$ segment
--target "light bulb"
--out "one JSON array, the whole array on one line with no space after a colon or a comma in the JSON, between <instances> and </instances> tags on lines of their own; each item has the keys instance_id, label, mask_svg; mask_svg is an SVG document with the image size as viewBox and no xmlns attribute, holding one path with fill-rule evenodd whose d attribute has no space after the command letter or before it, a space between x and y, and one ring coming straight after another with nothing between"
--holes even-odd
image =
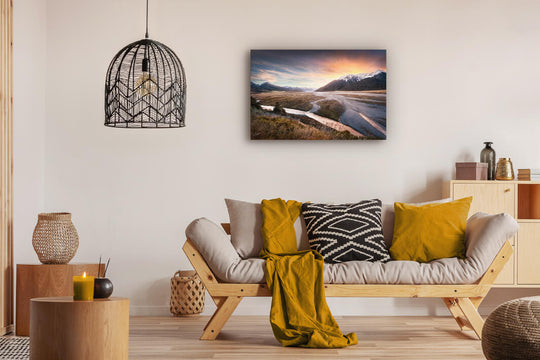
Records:
<instances>
[{"instance_id":1,"label":"light bulb","mask_svg":"<svg viewBox=\"0 0 540 360\"><path fill-rule=\"evenodd\" d=\"M136 84L137 91L140 96L145 96L147 95L155 92L157 88L156 84L156 80L151 76L149 72L143 72L138 78L136 81L135 86Z\"/></svg>"},{"instance_id":2,"label":"light bulb","mask_svg":"<svg viewBox=\"0 0 540 360\"><path fill-rule=\"evenodd\" d=\"M142 74L138 78L135 85L140 96L145 96L149 94L153 93L157 90L156 80L150 75L149 68L150 63L148 58L144 57L142 63Z\"/></svg>"}]
</instances>

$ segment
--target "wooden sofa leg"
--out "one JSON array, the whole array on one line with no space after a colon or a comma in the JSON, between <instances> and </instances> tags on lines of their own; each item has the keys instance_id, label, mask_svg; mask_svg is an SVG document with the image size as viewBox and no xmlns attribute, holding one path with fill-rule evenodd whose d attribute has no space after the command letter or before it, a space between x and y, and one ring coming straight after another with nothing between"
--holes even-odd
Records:
<instances>
[{"instance_id":1,"label":"wooden sofa leg","mask_svg":"<svg viewBox=\"0 0 540 360\"><path fill-rule=\"evenodd\" d=\"M219 308L222 303L228 298L226 297L212 297L212 299L217 307Z\"/></svg>"},{"instance_id":2,"label":"wooden sofa leg","mask_svg":"<svg viewBox=\"0 0 540 360\"><path fill-rule=\"evenodd\" d=\"M243 297L239 296L230 296L232 297L227 297L222 300L216 302L216 303L220 302L217 309L207 324L200 339L203 340L215 340L219 333L238 305Z\"/></svg>"},{"instance_id":3,"label":"wooden sofa leg","mask_svg":"<svg viewBox=\"0 0 540 360\"><path fill-rule=\"evenodd\" d=\"M480 315L477 309L473 303L470 298L456 298L457 304L468 321L470 325L480 340L482 337L482 330L484 323L484 321Z\"/></svg>"},{"instance_id":4,"label":"wooden sofa leg","mask_svg":"<svg viewBox=\"0 0 540 360\"><path fill-rule=\"evenodd\" d=\"M457 303L457 299L455 298L442 298L442 299L452 315L459 326L460 326L461 330L473 330L466 317L460 308Z\"/></svg>"},{"instance_id":5,"label":"wooden sofa leg","mask_svg":"<svg viewBox=\"0 0 540 360\"><path fill-rule=\"evenodd\" d=\"M480 305L483 301L485 297L483 296L481 297L473 297L469 298L475 307L477 309L478 309Z\"/></svg>"}]
</instances>

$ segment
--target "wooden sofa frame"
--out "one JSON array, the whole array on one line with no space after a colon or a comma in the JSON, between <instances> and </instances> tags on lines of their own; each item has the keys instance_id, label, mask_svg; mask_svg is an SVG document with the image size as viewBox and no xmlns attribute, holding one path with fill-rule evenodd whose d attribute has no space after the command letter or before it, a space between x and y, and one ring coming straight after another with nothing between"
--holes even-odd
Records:
<instances>
[{"instance_id":1,"label":"wooden sofa frame","mask_svg":"<svg viewBox=\"0 0 540 360\"><path fill-rule=\"evenodd\" d=\"M478 312L479 306L491 288L495 280L514 251L508 239L498 253L486 272L475 284L461 285L444 285L372 284L325 284L325 293L327 297L378 297L441 298L462 330L473 330L480 340L484 321ZM239 304L244 297L269 297L271 294L266 284L225 283L219 281L210 269L204 259L189 237L184 244L183 249L217 307L215 312L204 328L201 340L214 340ZM230 235L230 224L221 224L226 232Z\"/></svg>"}]
</instances>

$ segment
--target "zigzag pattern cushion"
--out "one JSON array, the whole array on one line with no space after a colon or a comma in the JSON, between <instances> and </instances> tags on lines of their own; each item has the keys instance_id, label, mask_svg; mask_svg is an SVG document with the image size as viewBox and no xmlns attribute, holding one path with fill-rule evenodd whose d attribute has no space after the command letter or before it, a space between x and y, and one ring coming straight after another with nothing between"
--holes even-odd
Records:
<instances>
[{"instance_id":1,"label":"zigzag pattern cushion","mask_svg":"<svg viewBox=\"0 0 540 360\"><path fill-rule=\"evenodd\" d=\"M302 204L302 212L306 226L311 249L318 251L327 263L337 263L356 260L373 262L378 261L385 262L392 260L384 242L381 217L382 207L381 201L377 199L372 199L353 204L344 204L338 205L306 203Z\"/></svg>"}]
</instances>

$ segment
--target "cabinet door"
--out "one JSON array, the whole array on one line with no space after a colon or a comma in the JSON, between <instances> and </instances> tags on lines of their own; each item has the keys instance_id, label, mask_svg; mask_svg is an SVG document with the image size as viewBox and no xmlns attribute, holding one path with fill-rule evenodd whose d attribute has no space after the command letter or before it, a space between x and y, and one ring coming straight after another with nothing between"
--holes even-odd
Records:
<instances>
[{"instance_id":1,"label":"cabinet door","mask_svg":"<svg viewBox=\"0 0 540 360\"><path fill-rule=\"evenodd\" d=\"M474 197L473 198L468 216L470 216L478 212L482 212L490 214L506 213L516 218L515 199L516 185L512 183L494 183L463 183L453 184L453 199L458 199L470 196ZM507 270L508 265L499 276L498 279L510 279L510 270ZM516 243L513 236L509 241L513 245ZM512 269L512 278L513 276L513 267Z\"/></svg>"},{"instance_id":2,"label":"cabinet door","mask_svg":"<svg viewBox=\"0 0 540 360\"><path fill-rule=\"evenodd\" d=\"M495 282L493 283L496 285L513 285L514 283L514 273L515 251L515 247L513 247L514 253L510 258L503 269L499 274Z\"/></svg>"},{"instance_id":3,"label":"cabinet door","mask_svg":"<svg viewBox=\"0 0 540 360\"><path fill-rule=\"evenodd\" d=\"M470 207L469 216L470 216L477 212L484 212L490 214L495 214L503 212L515 217L515 184L495 183L463 183L453 184L453 199L458 199L470 196L473 196L473 200Z\"/></svg>"},{"instance_id":4,"label":"cabinet door","mask_svg":"<svg viewBox=\"0 0 540 360\"><path fill-rule=\"evenodd\" d=\"M518 256L519 260L517 269L518 273L518 285L535 285L540 284L540 263L539 259L540 249L540 222L519 222L520 227L518 235L518 239L519 243L518 248Z\"/></svg>"}]
</instances>

